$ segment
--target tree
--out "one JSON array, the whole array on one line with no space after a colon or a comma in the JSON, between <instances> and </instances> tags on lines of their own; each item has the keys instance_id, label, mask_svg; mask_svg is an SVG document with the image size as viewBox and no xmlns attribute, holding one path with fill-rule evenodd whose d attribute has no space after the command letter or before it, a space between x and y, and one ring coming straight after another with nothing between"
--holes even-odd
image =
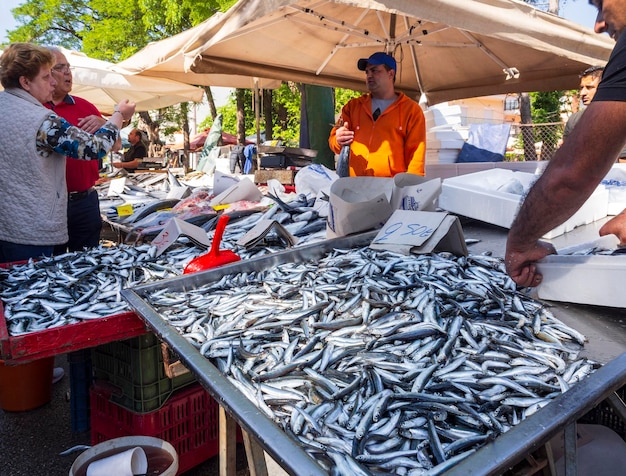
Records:
<instances>
[{"instance_id":1,"label":"tree","mask_svg":"<svg viewBox=\"0 0 626 476\"><path fill-rule=\"evenodd\" d=\"M565 95L565 91L551 91L549 92L541 92L529 93L532 100L532 119L535 124L546 124L542 126L535 127L535 140L542 142L541 157L542 160L549 160L557 149L557 145L562 135L562 132L560 127L561 121L560 111L561 107L561 98Z\"/></svg>"},{"instance_id":2,"label":"tree","mask_svg":"<svg viewBox=\"0 0 626 476\"><path fill-rule=\"evenodd\" d=\"M116 62L129 57L150 42L165 38L198 24L218 11L226 11L236 0L126 0L122 2L118 0L28 0L11 11L19 26L7 34L11 42L22 41L62 46L83 52L93 58ZM140 115L140 123L145 126L152 140L158 140L159 117L165 117L166 113L149 114L143 111ZM186 144L188 144L188 120L186 114L180 114L183 105L168 116L179 118L183 131L187 131ZM215 106L210 89L206 88L208 101L214 118Z\"/></svg>"}]
</instances>

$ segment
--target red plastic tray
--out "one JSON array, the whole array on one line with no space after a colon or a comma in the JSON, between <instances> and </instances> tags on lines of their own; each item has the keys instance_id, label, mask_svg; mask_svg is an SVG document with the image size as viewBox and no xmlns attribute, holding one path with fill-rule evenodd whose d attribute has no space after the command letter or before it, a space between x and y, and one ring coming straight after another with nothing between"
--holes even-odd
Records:
<instances>
[{"instance_id":1,"label":"red plastic tray","mask_svg":"<svg viewBox=\"0 0 626 476\"><path fill-rule=\"evenodd\" d=\"M47 357L92 347L111 342L142 335L148 332L146 324L136 313L131 311L106 317L17 336L9 335L4 316L4 308L0 301L0 359L7 364L16 363L23 363Z\"/></svg>"}]
</instances>

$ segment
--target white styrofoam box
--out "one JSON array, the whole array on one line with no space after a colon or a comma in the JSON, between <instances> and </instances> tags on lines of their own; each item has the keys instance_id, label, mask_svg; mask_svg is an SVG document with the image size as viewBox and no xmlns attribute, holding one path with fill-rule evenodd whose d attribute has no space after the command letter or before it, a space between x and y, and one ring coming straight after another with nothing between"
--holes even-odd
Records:
<instances>
[{"instance_id":1,"label":"white styrofoam box","mask_svg":"<svg viewBox=\"0 0 626 476\"><path fill-rule=\"evenodd\" d=\"M462 139L454 139L456 140L446 139L441 140L435 139L431 139L427 138L426 144L428 149L457 149L460 151L463 145L466 142Z\"/></svg>"},{"instance_id":2,"label":"white styrofoam box","mask_svg":"<svg viewBox=\"0 0 626 476\"><path fill-rule=\"evenodd\" d=\"M609 194L608 202L607 215L617 215L626 209L626 186L622 187L614 186L606 186Z\"/></svg>"},{"instance_id":3,"label":"white styrofoam box","mask_svg":"<svg viewBox=\"0 0 626 476\"><path fill-rule=\"evenodd\" d=\"M465 115L469 107L465 105L451 105L445 101L444 103L440 103L432 106L427 109L431 111L435 114L438 113L448 116L449 115Z\"/></svg>"},{"instance_id":4,"label":"white styrofoam box","mask_svg":"<svg viewBox=\"0 0 626 476\"><path fill-rule=\"evenodd\" d=\"M439 201L439 206L445 210L506 228L510 227L520 202L523 191L535 177L531 174L500 169L489 169L446 179L442 181L442 190ZM515 194L497 190L507 183L512 184L516 181L520 184L519 194Z\"/></svg>"},{"instance_id":5,"label":"white styrofoam box","mask_svg":"<svg viewBox=\"0 0 626 476\"><path fill-rule=\"evenodd\" d=\"M550 239L571 231L579 226L586 225L598 220L607 216L608 204L608 191L604 186L600 185L575 214L564 223L544 235L543 238Z\"/></svg>"},{"instance_id":6,"label":"white styrofoam box","mask_svg":"<svg viewBox=\"0 0 626 476\"><path fill-rule=\"evenodd\" d=\"M436 125L457 124L461 124L462 120L462 117L460 113L455 114L431 108L427 111L424 112L426 117L427 121L431 120Z\"/></svg>"},{"instance_id":7,"label":"white styrofoam box","mask_svg":"<svg viewBox=\"0 0 626 476\"><path fill-rule=\"evenodd\" d=\"M427 133L426 140L428 145L429 140L448 141L461 141L462 144L467 139L470 131L466 128L462 128L443 130L438 130L435 128L431 128Z\"/></svg>"},{"instance_id":8,"label":"white styrofoam box","mask_svg":"<svg viewBox=\"0 0 626 476\"><path fill-rule=\"evenodd\" d=\"M442 190L439 200L439 206L445 210L506 228L510 227L516 215L524 194L538 177L534 174L498 168L493 168L446 179L442 183ZM545 239L550 239L572 230L578 226L590 223L598 219L605 217L608 204L608 192L604 186L600 185L589 198L573 216L565 222L544 235Z\"/></svg>"},{"instance_id":9,"label":"white styrofoam box","mask_svg":"<svg viewBox=\"0 0 626 476\"><path fill-rule=\"evenodd\" d=\"M616 248L620 240L614 235L607 235L597 240L580 244L575 247L559 250L558 255L550 255L537 262L537 271L543 275L543 280L537 288L537 294L539 298L548 300L615 307L626 308L626 294L623 290L623 284L626 277L626 254L611 255L581 255L575 253L585 249L591 249L595 247L602 247L608 249Z\"/></svg>"},{"instance_id":10,"label":"white styrofoam box","mask_svg":"<svg viewBox=\"0 0 626 476\"><path fill-rule=\"evenodd\" d=\"M456 161L460 152L460 149L455 148L451 149L426 149L426 164L454 164Z\"/></svg>"},{"instance_id":11,"label":"white styrofoam box","mask_svg":"<svg viewBox=\"0 0 626 476\"><path fill-rule=\"evenodd\" d=\"M548 161L540 161L488 162L464 163L443 163L439 164L435 163L429 164L427 160L425 175L430 178L439 178L443 179L490 169L499 168L536 174L542 172ZM427 149L427 157L430 151Z\"/></svg>"},{"instance_id":12,"label":"white styrofoam box","mask_svg":"<svg viewBox=\"0 0 626 476\"><path fill-rule=\"evenodd\" d=\"M626 164L618 163L619 164L614 164L605 177L602 182L609 191L608 207L607 211L608 215L616 215L622 212L626 207Z\"/></svg>"}]
</instances>

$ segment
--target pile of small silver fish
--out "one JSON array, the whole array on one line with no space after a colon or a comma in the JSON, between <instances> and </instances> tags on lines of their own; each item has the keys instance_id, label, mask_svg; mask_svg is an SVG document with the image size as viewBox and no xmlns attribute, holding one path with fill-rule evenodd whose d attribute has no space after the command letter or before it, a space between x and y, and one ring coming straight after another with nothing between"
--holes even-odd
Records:
<instances>
[{"instance_id":1,"label":"pile of small silver fish","mask_svg":"<svg viewBox=\"0 0 626 476\"><path fill-rule=\"evenodd\" d=\"M101 246L82 252L73 252L39 260L32 260L0 270L0 295L4 308L4 315L9 334L15 336L131 311L128 305L119 293L123 288L181 275L186 263L201 252L196 248L183 246L170 249L159 257L155 257L156 248L148 245L135 247L123 245L114 247Z\"/></svg>"},{"instance_id":2,"label":"pile of small silver fish","mask_svg":"<svg viewBox=\"0 0 626 476\"><path fill-rule=\"evenodd\" d=\"M202 354L221 370L230 382L332 474L351 475L393 474L406 475L441 474L545 405L598 367L594 362L578 357L586 337L559 321L545 305L519 292L504 270L502 259L482 255L459 257L446 253L410 256L362 248L333 251L316 262L285 263L263 271L230 275L183 292L160 289L149 291L143 298Z\"/></svg>"},{"instance_id":3,"label":"pile of small silver fish","mask_svg":"<svg viewBox=\"0 0 626 476\"><path fill-rule=\"evenodd\" d=\"M124 244L111 247L103 245L80 252L73 252L0 269L0 299L3 305L7 328L10 335L15 336L118 314L131 310L119 293L123 289L181 275L187 263L207 251L192 244L182 236L178 243L157 257L155 247L147 244L133 246ZM223 249L235 249L242 260L284 250L284 245L264 246L249 250L239 249L234 242L256 223L263 214L254 214L229 228L222 241ZM301 245L325 238L325 232L305 237L297 245ZM211 231L207 234L211 240L215 232Z\"/></svg>"}]
</instances>

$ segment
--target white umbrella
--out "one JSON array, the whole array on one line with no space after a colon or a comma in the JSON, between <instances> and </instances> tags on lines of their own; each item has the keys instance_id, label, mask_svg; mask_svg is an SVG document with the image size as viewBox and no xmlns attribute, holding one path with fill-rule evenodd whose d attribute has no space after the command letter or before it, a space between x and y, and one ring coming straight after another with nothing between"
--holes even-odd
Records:
<instances>
[{"instance_id":1,"label":"white umbrella","mask_svg":"<svg viewBox=\"0 0 626 476\"><path fill-rule=\"evenodd\" d=\"M195 85L238 88L253 89L257 87L263 89L276 89L281 85L281 80L260 78L253 76L244 76L229 74L208 74L196 73L185 68L184 64L185 60L183 53L189 41L193 40L198 34L209 35L221 25L222 13L218 12L200 25L168 38L150 43L141 50L114 66L125 71L144 76L155 76L170 79Z\"/></svg>"},{"instance_id":2,"label":"white umbrella","mask_svg":"<svg viewBox=\"0 0 626 476\"><path fill-rule=\"evenodd\" d=\"M185 69L196 73L252 75L360 90L364 90L364 73L356 68L357 61L377 51L392 53L398 62L397 88L415 97L425 92L429 104L455 99L513 92L571 89L578 87L578 74L590 65L605 63L614 45L608 37L596 34L590 29L553 15L538 11L526 3L515 0L359 0L241 0L187 43Z\"/></svg>"},{"instance_id":3,"label":"white umbrella","mask_svg":"<svg viewBox=\"0 0 626 476\"><path fill-rule=\"evenodd\" d=\"M146 77L133 74L108 62L91 58L82 53L60 48L70 63L73 77L73 86L72 93L91 102L103 113L111 114L119 101L126 98L135 102L137 106L136 111L144 111L157 109L188 101L195 102L202 102L204 91L200 88L166 78Z\"/></svg>"}]
</instances>

